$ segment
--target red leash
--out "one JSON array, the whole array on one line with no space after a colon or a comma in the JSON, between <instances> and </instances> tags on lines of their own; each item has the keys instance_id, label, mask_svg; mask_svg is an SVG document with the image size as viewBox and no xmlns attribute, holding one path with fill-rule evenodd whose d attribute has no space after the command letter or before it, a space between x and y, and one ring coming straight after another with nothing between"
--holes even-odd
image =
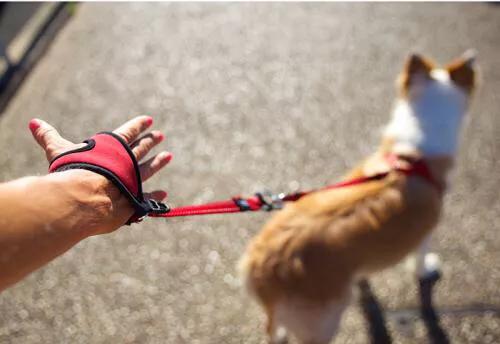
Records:
<instances>
[{"instance_id":1,"label":"red leash","mask_svg":"<svg viewBox=\"0 0 500 344\"><path fill-rule=\"evenodd\" d=\"M269 211L281 209L285 202L294 202L307 195L314 192L340 188L361 184L385 178L391 171L397 171L403 173L408 176L413 175L421 177L437 188L441 192L443 188L433 177L425 161L421 159L410 163L409 168L403 168L396 165L398 158L396 155L388 155L387 159L393 168L389 171L369 176L354 179L333 184L320 189L294 193L290 194L272 194L269 192L258 193L249 198L235 197L229 200L198 205L194 205L172 208L168 213L158 214L153 213L148 216L153 217L177 217L216 214L220 214L262 210Z\"/></svg>"}]
</instances>

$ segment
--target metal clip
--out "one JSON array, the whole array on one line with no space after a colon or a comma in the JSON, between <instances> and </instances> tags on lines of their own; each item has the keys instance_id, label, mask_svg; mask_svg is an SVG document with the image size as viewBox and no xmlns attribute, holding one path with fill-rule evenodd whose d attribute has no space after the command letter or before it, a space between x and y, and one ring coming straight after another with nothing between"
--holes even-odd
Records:
<instances>
[{"instance_id":1,"label":"metal clip","mask_svg":"<svg viewBox=\"0 0 500 344\"><path fill-rule=\"evenodd\" d=\"M148 199L147 201L149 205L151 210L150 211L151 213L158 214L168 213L170 211L170 207L167 205L161 202L156 201L152 199Z\"/></svg>"},{"instance_id":2,"label":"metal clip","mask_svg":"<svg viewBox=\"0 0 500 344\"><path fill-rule=\"evenodd\" d=\"M275 194L268 190L264 190L264 191L257 193L256 194L256 195L262 203L262 209L268 211L278 210L283 208L285 195L284 193Z\"/></svg>"}]
</instances>

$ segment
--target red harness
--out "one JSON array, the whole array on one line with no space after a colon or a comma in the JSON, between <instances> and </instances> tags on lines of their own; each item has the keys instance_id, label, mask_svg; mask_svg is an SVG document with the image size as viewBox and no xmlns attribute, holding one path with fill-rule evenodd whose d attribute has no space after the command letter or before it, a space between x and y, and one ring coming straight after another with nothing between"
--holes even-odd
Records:
<instances>
[{"instance_id":1,"label":"red harness","mask_svg":"<svg viewBox=\"0 0 500 344\"><path fill-rule=\"evenodd\" d=\"M323 188L304 192L298 192L290 194L272 194L268 192L258 193L251 197L247 198L237 197L224 201L215 202L206 204L186 206L173 208L167 213L159 214L150 214L151 217L166 217L164 218L202 215L233 213L249 211L258 211L262 210L269 211L281 209L285 202L294 202L307 195L314 192L334 189L352 186L383 179L393 171L399 172L409 176L417 176L422 178L435 187L439 192L443 192L443 186L435 180L425 160L421 159L409 162L409 167L401 167L397 162L401 159L396 155L390 154L386 158L391 168L388 172L379 173L371 176L366 176L345 181L330 185Z\"/></svg>"}]
</instances>

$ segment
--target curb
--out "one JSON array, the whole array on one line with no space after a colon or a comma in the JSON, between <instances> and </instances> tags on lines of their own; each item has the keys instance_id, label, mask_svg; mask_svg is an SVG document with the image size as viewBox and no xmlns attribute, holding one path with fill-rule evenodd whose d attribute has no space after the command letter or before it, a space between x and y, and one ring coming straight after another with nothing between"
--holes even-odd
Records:
<instances>
[{"instance_id":1,"label":"curb","mask_svg":"<svg viewBox=\"0 0 500 344\"><path fill-rule=\"evenodd\" d=\"M0 51L0 115L5 108L10 100L22 83L24 79L42 56L61 28L72 15L71 10L64 1L59 3L46 3L41 6L26 23L4 51Z\"/></svg>"}]
</instances>

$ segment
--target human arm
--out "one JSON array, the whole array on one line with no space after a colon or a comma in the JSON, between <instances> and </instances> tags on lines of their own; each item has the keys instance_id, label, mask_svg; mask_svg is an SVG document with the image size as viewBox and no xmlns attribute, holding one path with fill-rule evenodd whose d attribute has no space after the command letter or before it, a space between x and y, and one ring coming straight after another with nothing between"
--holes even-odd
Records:
<instances>
[{"instance_id":1,"label":"human arm","mask_svg":"<svg viewBox=\"0 0 500 344\"><path fill-rule=\"evenodd\" d=\"M0 290L4 289L63 253L83 239L93 235L108 233L122 226L130 217L134 211L129 202L108 179L98 174L83 170L71 170L38 177L26 177L0 185ZM138 161L144 158L151 149L163 139L163 135L156 130L140 138L141 133L151 126L152 120L148 117L143 116L131 120L115 131L119 135L128 143L132 143L132 150ZM30 123L30 128L36 140L44 150L49 161L59 154L79 146L60 137L56 130L45 122L37 120ZM142 180L148 179L166 165L171 160L171 153L162 152L140 165ZM165 199L166 193L160 190L146 195L157 200Z\"/></svg>"}]
</instances>

